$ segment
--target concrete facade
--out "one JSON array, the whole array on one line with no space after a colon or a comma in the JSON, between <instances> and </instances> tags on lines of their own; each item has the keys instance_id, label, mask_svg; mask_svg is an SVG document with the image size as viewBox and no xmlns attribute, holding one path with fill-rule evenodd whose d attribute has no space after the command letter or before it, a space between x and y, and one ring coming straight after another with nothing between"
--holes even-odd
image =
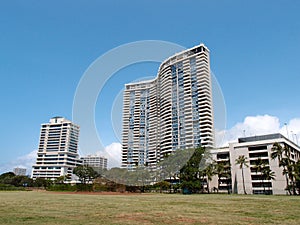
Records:
<instances>
[{"instance_id":1,"label":"concrete facade","mask_svg":"<svg viewBox=\"0 0 300 225\"><path fill-rule=\"evenodd\" d=\"M79 126L66 119L62 117L52 117L49 122L41 125L41 129L39 145L36 162L33 166L32 173L32 178L35 179L39 177L47 179L55 180L57 177L67 175L72 178L72 171L76 166L81 164L78 153Z\"/></svg>"},{"instance_id":2,"label":"concrete facade","mask_svg":"<svg viewBox=\"0 0 300 225\"><path fill-rule=\"evenodd\" d=\"M273 159L271 158L272 148L274 143L278 143L282 146L287 146L290 150L290 155L288 156L292 162L297 162L300 157L300 147L296 144L282 135L280 134L270 134L268 135L263 135L243 138L239 138L237 143L230 143L229 146L221 149L216 149L212 151L214 160L218 162L223 161L230 163L231 171L231 181L229 189L234 193L240 194L244 194L242 176L242 171L236 163L236 159L241 155L244 155L247 159L249 167L244 167L243 169L246 193L249 194L261 194L265 193L270 194L287 194L286 188L287 184L285 175L283 175L283 167L279 167L279 162L277 158ZM260 172L257 172L255 168L255 161L260 158L264 162L265 166L270 168L275 174L275 180L261 180ZM211 187L218 187L221 191L225 189L222 188L222 184L218 184L218 180L216 176L211 183ZM220 158L220 155L226 155L229 157Z\"/></svg>"},{"instance_id":3,"label":"concrete facade","mask_svg":"<svg viewBox=\"0 0 300 225\"><path fill-rule=\"evenodd\" d=\"M23 168L17 167L13 169L14 174L18 176L26 176L26 168Z\"/></svg>"},{"instance_id":4,"label":"concrete facade","mask_svg":"<svg viewBox=\"0 0 300 225\"><path fill-rule=\"evenodd\" d=\"M212 93L210 70L209 50L205 45L201 44L192 48L179 53L167 59L160 65L157 77L153 80L127 84L124 92L122 158L122 167L130 170L138 166L146 166L155 168L156 164L160 161L167 155L178 149L192 148L202 145L211 149L214 145Z\"/></svg>"},{"instance_id":5,"label":"concrete facade","mask_svg":"<svg viewBox=\"0 0 300 225\"><path fill-rule=\"evenodd\" d=\"M88 156L84 156L80 158L82 162L83 165L87 165L95 168L103 169L107 169L107 162L108 164L107 158L103 157L104 156L90 155L86 155Z\"/></svg>"}]
</instances>

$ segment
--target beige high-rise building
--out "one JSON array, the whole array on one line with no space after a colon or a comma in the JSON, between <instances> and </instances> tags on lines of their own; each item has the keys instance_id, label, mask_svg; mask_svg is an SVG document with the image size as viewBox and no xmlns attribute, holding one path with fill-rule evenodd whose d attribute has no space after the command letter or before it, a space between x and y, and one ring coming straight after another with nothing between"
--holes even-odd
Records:
<instances>
[{"instance_id":1,"label":"beige high-rise building","mask_svg":"<svg viewBox=\"0 0 300 225\"><path fill-rule=\"evenodd\" d=\"M122 156L122 168L133 169L137 166L144 166L153 167L167 155L178 149L183 149L204 146L210 148L214 147L214 131L211 77L210 71L209 50L204 43L169 57L161 64L156 78L152 80L135 83L126 84L124 94Z\"/></svg>"}]
</instances>

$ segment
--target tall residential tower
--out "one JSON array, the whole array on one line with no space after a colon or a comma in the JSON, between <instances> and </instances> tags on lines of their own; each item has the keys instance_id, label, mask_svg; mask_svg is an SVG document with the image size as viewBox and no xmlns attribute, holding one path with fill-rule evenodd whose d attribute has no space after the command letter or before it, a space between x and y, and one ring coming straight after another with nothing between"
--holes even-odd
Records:
<instances>
[{"instance_id":1,"label":"tall residential tower","mask_svg":"<svg viewBox=\"0 0 300 225\"><path fill-rule=\"evenodd\" d=\"M122 168L133 169L137 166L142 165L153 167L168 154L178 149L192 148L197 146L214 147L214 145L212 92L210 71L209 50L205 45L201 44L197 46L174 55L167 59L160 65L157 77L153 80L145 81L136 83L126 84L124 94L123 119Z\"/></svg>"},{"instance_id":2,"label":"tall residential tower","mask_svg":"<svg viewBox=\"0 0 300 225\"><path fill-rule=\"evenodd\" d=\"M53 180L60 176L67 175L71 177L73 168L80 164L78 153L79 126L64 118L60 117L52 117L49 123L43 124L41 125L41 129L39 146L37 154L37 158L36 163L33 167L32 174L32 178L35 179L39 177Z\"/></svg>"}]
</instances>

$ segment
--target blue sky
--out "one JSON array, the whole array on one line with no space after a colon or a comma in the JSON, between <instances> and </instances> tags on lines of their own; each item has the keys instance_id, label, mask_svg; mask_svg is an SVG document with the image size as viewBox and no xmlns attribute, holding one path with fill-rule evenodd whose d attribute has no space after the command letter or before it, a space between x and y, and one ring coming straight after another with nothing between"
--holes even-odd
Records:
<instances>
[{"instance_id":1,"label":"blue sky","mask_svg":"<svg viewBox=\"0 0 300 225\"><path fill-rule=\"evenodd\" d=\"M245 124L245 118L261 115L260 119L266 121L265 114L278 121L280 130L285 122L298 121L300 109L299 99L300 93L299 85L300 81L300 1L190 1L167 0L163 1L54 1L1 1L0 6L0 97L1 103L0 172L21 157L25 157L38 147L40 124L47 122L53 116L60 115L71 119L73 99L79 80L91 63L107 51L120 45L139 40L160 40L173 42L186 47L192 47L202 42L211 50L211 67L221 86L225 98L227 110L227 128L230 130L238 124ZM141 65L134 65L124 69L109 81L96 106L96 124L105 146L117 141L110 124L111 102L126 83L141 77L156 75L159 63L145 63Z\"/></svg>"}]
</instances>

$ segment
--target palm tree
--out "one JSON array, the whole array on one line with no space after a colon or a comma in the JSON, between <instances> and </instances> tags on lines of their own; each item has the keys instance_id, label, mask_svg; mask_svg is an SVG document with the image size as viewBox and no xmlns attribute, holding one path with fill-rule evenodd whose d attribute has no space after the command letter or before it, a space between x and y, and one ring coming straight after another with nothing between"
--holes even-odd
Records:
<instances>
[{"instance_id":1,"label":"palm tree","mask_svg":"<svg viewBox=\"0 0 300 225\"><path fill-rule=\"evenodd\" d=\"M254 168L256 169L256 173L257 175L259 171L260 174L261 186L263 186L264 192L265 195L265 190L264 181L263 181L264 179L263 172L266 167L266 165L265 165L263 160L261 158L257 158L259 159L255 160L255 163Z\"/></svg>"},{"instance_id":2,"label":"palm tree","mask_svg":"<svg viewBox=\"0 0 300 225\"><path fill-rule=\"evenodd\" d=\"M216 168L215 168L216 170L215 171L218 176L218 189L221 182L221 179L220 178L224 176L225 171L225 167L224 163L220 162L218 163L216 163Z\"/></svg>"},{"instance_id":3,"label":"palm tree","mask_svg":"<svg viewBox=\"0 0 300 225\"><path fill-rule=\"evenodd\" d=\"M236 159L235 163L236 161L236 165L239 165L240 169L241 169L242 173L243 186L244 194L247 194L246 191L245 187L244 174L243 170L244 166L247 167L249 167L247 159L248 158L244 156L246 155L241 155Z\"/></svg>"},{"instance_id":4,"label":"palm tree","mask_svg":"<svg viewBox=\"0 0 300 225\"><path fill-rule=\"evenodd\" d=\"M291 182L290 188L288 189L292 189L293 193L293 195L296 195L296 191L295 184L296 177L294 164L295 164L291 159L291 148L287 145L285 143L284 147L285 161L287 172L287 174Z\"/></svg>"},{"instance_id":5,"label":"palm tree","mask_svg":"<svg viewBox=\"0 0 300 225\"><path fill-rule=\"evenodd\" d=\"M282 145L276 142L275 144L274 142L272 149L271 158L274 159L278 158L279 163L280 162L283 156L283 149Z\"/></svg>"},{"instance_id":6,"label":"palm tree","mask_svg":"<svg viewBox=\"0 0 300 225\"><path fill-rule=\"evenodd\" d=\"M284 163L286 164L286 168L287 168L286 172L291 182L291 186L290 184L289 189L292 189L293 193L293 195L296 195L296 191L295 184L296 177L297 175L295 171L295 163L294 163L288 158L284 158Z\"/></svg>"},{"instance_id":7,"label":"palm tree","mask_svg":"<svg viewBox=\"0 0 300 225\"><path fill-rule=\"evenodd\" d=\"M228 163L226 163L224 167L225 171L224 173L224 177L226 177L227 189L229 195L232 191L231 180L231 166L229 161Z\"/></svg>"},{"instance_id":8,"label":"palm tree","mask_svg":"<svg viewBox=\"0 0 300 225\"><path fill-rule=\"evenodd\" d=\"M300 160L299 160L294 164L293 165L295 173L295 185L298 191L298 195L300 195Z\"/></svg>"},{"instance_id":9,"label":"palm tree","mask_svg":"<svg viewBox=\"0 0 300 225\"><path fill-rule=\"evenodd\" d=\"M208 194L210 193L209 188L210 190L209 183L212 179L212 178L215 174L215 165L212 163L210 164L205 168L203 172L205 175L207 179L207 190Z\"/></svg>"},{"instance_id":10,"label":"palm tree","mask_svg":"<svg viewBox=\"0 0 300 225\"><path fill-rule=\"evenodd\" d=\"M216 162L215 172L218 176L218 188L221 183L221 178L226 178L226 181L228 194L230 194L230 189L229 185L231 178L231 173L227 171L231 170L230 169L230 165L229 162L218 162L217 164Z\"/></svg>"},{"instance_id":11,"label":"palm tree","mask_svg":"<svg viewBox=\"0 0 300 225\"><path fill-rule=\"evenodd\" d=\"M286 181L286 188L291 196L291 192L289 186L289 181L287 169L289 163L287 159L288 158L283 158L284 153L286 157L289 155L289 148L286 146L282 147L282 145L278 143L274 143L272 149L271 157L273 160L277 158L279 163L279 167L283 167L283 175L285 175Z\"/></svg>"},{"instance_id":12,"label":"palm tree","mask_svg":"<svg viewBox=\"0 0 300 225\"><path fill-rule=\"evenodd\" d=\"M270 167L265 167L262 172L264 177L264 180L275 180L275 172L270 169ZM270 185L269 187L269 192L270 190Z\"/></svg>"}]
</instances>

